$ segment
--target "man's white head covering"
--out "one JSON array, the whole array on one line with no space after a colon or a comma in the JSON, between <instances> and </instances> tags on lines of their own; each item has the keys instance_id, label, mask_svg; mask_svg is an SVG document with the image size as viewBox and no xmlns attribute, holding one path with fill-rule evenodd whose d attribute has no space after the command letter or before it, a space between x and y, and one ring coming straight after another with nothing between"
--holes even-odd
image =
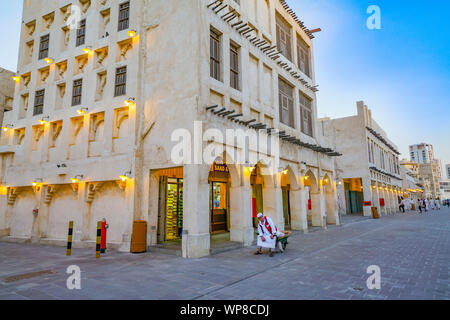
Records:
<instances>
[{"instance_id":1,"label":"man's white head covering","mask_svg":"<svg viewBox=\"0 0 450 320\"><path fill-rule=\"evenodd\" d=\"M263 215L262 213L258 213L257 217L258 219L264 216Z\"/></svg>"}]
</instances>

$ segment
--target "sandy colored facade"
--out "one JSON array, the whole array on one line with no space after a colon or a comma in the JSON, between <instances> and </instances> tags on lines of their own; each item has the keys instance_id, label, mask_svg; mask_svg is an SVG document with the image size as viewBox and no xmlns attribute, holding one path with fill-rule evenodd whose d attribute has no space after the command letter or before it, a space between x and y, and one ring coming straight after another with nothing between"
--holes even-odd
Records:
<instances>
[{"instance_id":1,"label":"sandy colored facade","mask_svg":"<svg viewBox=\"0 0 450 320\"><path fill-rule=\"evenodd\" d=\"M347 214L363 214L368 217L372 215L372 207L376 207L381 214L390 214L398 211L398 198L406 195L401 176L397 148L389 139L386 133L372 117L371 111L361 100L357 105L357 115L335 119L320 119L321 126L331 145L341 152L344 156L336 158L336 168L344 182L338 186L338 195L339 203Z\"/></svg>"},{"instance_id":2,"label":"sandy colored facade","mask_svg":"<svg viewBox=\"0 0 450 320\"><path fill-rule=\"evenodd\" d=\"M105 217L109 225L108 246L129 252L134 220L147 221L147 243L149 247L173 246L186 258L209 256L214 238L223 236L231 242L250 246L255 238L253 207L274 219L279 227L307 231L308 227L339 223L334 162L335 152L327 147L316 126L317 112L312 33L300 22L283 1L229 1L177 0L129 1L101 0L73 1L80 9L81 16L74 30L67 27L71 19L70 1L55 0L25 1L19 59L20 81L16 84L13 110L4 117L14 127L3 135L0 150L2 164L0 214L0 228L7 241L31 241L39 243L65 245L68 221L74 220L74 246L94 247L97 221ZM229 129L255 132L280 129L279 157L250 146L247 151L250 156L244 164L233 157L242 147L217 139ZM195 158L199 153L189 153L194 159L180 163L173 161L173 151L181 142L172 135L179 129L189 133L193 147L203 150L214 145L228 148L212 164ZM275 172L269 174L265 171L271 162L278 163ZM202 139L213 128L215 135Z\"/></svg>"},{"instance_id":3,"label":"sandy colored facade","mask_svg":"<svg viewBox=\"0 0 450 320\"><path fill-rule=\"evenodd\" d=\"M14 92L15 86L14 88L14 83L11 78L15 76L14 72L1 68L0 69L0 124L1 126L5 125L7 127L9 124L3 122L4 113L8 111L12 110L13 104Z\"/></svg>"}]
</instances>

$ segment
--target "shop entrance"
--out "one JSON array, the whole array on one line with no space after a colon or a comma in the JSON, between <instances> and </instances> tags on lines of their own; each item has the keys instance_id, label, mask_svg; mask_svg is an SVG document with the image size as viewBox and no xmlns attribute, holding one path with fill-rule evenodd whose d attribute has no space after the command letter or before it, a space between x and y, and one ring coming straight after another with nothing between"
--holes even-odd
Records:
<instances>
[{"instance_id":1,"label":"shop entrance","mask_svg":"<svg viewBox=\"0 0 450 320\"><path fill-rule=\"evenodd\" d=\"M253 227L256 229L258 225L257 214L262 212L264 215L263 202L263 178L261 175L259 166L252 169L251 178L251 183L253 199Z\"/></svg>"},{"instance_id":2,"label":"shop entrance","mask_svg":"<svg viewBox=\"0 0 450 320\"><path fill-rule=\"evenodd\" d=\"M362 183L361 179L344 179L344 186L346 201L347 206L346 207L347 214L363 214L363 206L364 196L362 190Z\"/></svg>"},{"instance_id":3,"label":"shop entrance","mask_svg":"<svg viewBox=\"0 0 450 320\"><path fill-rule=\"evenodd\" d=\"M285 230L291 230L291 214L290 195L290 191L291 187L287 171L282 175L281 182L282 195L283 205L283 212L285 224Z\"/></svg>"},{"instance_id":4,"label":"shop entrance","mask_svg":"<svg viewBox=\"0 0 450 320\"><path fill-rule=\"evenodd\" d=\"M183 228L183 168L176 168L174 169L161 170L158 172L159 178L159 203L158 226L158 234L157 232L158 243L175 242L180 242Z\"/></svg>"},{"instance_id":5,"label":"shop entrance","mask_svg":"<svg viewBox=\"0 0 450 320\"><path fill-rule=\"evenodd\" d=\"M210 230L211 234L215 234L228 232L230 229L230 196L229 198L231 179L228 167L224 164L215 162L212 166L209 176L210 190Z\"/></svg>"}]
</instances>

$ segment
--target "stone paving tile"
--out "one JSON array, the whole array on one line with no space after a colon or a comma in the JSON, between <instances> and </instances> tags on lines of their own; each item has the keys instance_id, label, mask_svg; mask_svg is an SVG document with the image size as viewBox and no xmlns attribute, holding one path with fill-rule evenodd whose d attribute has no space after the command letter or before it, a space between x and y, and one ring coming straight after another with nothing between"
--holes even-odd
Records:
<instances>
[{"instance_id":1,"label":"stone paving tile","mask_svg":"<svg viewBox=\"0 0 450 320\"><path fill-rule=\"evenodd\" d=\"M245 248L195 260L188 260L155 252L139 255L111 252L97 261L89 250L75 249L71 257L66 257L64 248L5 243L0 244L0 299L231 299L305 299L309 300L318 299L330 300L337 299L450 299L449 263L450 259L450 210L446 209L431 214L421 215L410 213L385 216L378 220L355 216L343 217L343 226L331 227L326 230L318 229L311 233L294 232L286 252L271 258L266 255L258 257L253 256L254 248ZM67 275L65 271L68 265L79 265L82 272L82 290L67 290L66 285ZM377 265L381 267L382 290L370 290L365 286L368 275L365 271L369 265ZM56 274L5 284L1 280L7 276L52 269Z\"/></svg>"}]
</instances>

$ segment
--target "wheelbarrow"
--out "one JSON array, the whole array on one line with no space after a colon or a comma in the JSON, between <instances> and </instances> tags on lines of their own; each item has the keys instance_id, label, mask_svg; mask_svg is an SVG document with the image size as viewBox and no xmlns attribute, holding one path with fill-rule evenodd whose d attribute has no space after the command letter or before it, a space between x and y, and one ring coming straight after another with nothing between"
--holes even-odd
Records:
<instances>
[{"instance_id":1,"label":"wheelbarrow","mask_svg":"<svg viewBox=\"0 0 450 320\"><path fill-rule=\"evenodd\" d=\"M291 234L291 232L285 231L283 232L281 232L285 235L281 237L278 237L276 243L276 247L278 247L279 251L279 253L284 253L288 244L288 240Z\"/></svg>"}]
</instances>

